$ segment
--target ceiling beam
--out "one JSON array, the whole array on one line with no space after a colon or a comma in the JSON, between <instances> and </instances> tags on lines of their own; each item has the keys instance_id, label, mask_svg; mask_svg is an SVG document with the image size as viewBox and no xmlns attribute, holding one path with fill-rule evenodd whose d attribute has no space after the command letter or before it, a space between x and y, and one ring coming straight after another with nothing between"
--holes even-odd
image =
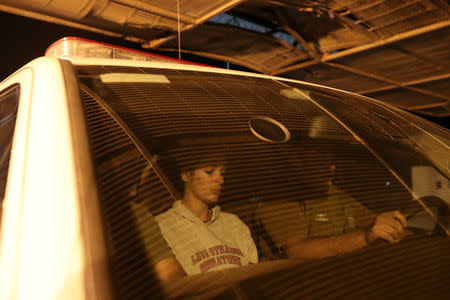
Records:
<instances>
[{"instance_id":1,"label":"ceiling beam","mask_svg":"<svg viewBox=\"0 0 450 300\"><path fill-rule=\"evenodd\" d=\"M343 16L339 14L335 14L335 18L336 18L342 23L359 33L365 36L369 39L373 41L377 40L381 37L383 37L378 33L376 34L368 28L365 27L361 25L362 21L361 19L361 22L356 22L345 16Z\"/></svg>"},{"instance_id":2,"label":"ceiling beam","mask_svg":"<svg viewBox=\"0 0 450 300\"><path fill-rule=\"evenodd\" d=\"M151 13L162 17L174 20L180 19L180 22L191 24L195 24L196 20L195 18L182 13L178 14L176 11L170 10L165 9L151 4L147 1L146 2L139 0L109 0L110 2L117 3L121 5L137 9L143 11Z\"/></svg>"},{"instance_id":3,"label":"ceiling beam","mask_svg":"<svg viewBox=\"0 0 450 300\"><path fill-rule=\"evenodd\" d=\"M0 11L4 11L4 12L17 15L42 21L51 23L79 29L101 34L112 37L119 38L127 38L123 34L101 29L87 25L72 21L36 12L22 9L9 6L2 4L0 4Z\"/></svg>"},{"instance_id":4,"label":"ceiling beam","mask_svg":"<svg viewBox=\"0 0 450 300\"><path fill-rule=\"evenodd\" d=\"M431 103L429 104L418 105L412 106L408 106L394 105L406 110L413 111L417 111L417 110L433 108L442 107L448 106L448 103Z\"/></svg>"},{"instance_id":5,"label":"ceiling beam","mask_svg":"<svg viewBox=\"0 0 450 300\"><path fill-rule=\"evenodd\" d=\"M400 9L410 6L418 2L423 2L423 0L408 0L410 1L405 1L404 3L392 8L393 9L388 10L384 10L383 12L376 14L372 14L364 19L366 21L374 20L375 19L386 16L387 15L396 12Z\"/></svg>"},{"instance_id":6,"label":"ceiling beam","mask_svg":"<svg viewBox=\"0 0 450 300\"><path fill-rule=\"evenodd\" d=\"M313 65L322 62L326 62L343 57L344 57L364 51L379 47L410 38L423 34L436 30L449 27L450 25L450 20L446 20L406 32L398 34L388 38L379 40L375 42L355 47L345 50L339 52L335 54L324 55L320 61L313 61L312 64L307 65ZM271 73L271 75L276 75L295 70L301 68L305 67L305 62L304 62L287 67L282 68Z\"/></svg>"},{"instance_id":7,"label":"ceiling beam","mask_svg":"<svg viewBox=\"0 0 450 300\"><path fill-rule=\"evenodd\" d=\"M359 75L389 84L397 87L398 88L402 88L416 92L422 94L434 97L443 100L442 102L425 105L410 107L407 108L411 110L433 107L445 106L450 103L450 96L445 95L431 91L419 88L412 87L388 78L363 71L352 67L337 63L330 62L326 62L326 64L332 67L340 69Z\"/></svg>"},{"instance_id":8,"label":"ceiling beam","mask_svg":"<svg viewBox=\"0 0 450 300\"><path fill-rule=\"evenodd\" d=\"M180 22L184 20L187 21L188 24L180 28L180 33L184 31L189 30L205 22L215 16L237 5L244 0L231 0L226 2L222 5L216 8L198 18L191 17L184 14L179 14L173 11L168 11L154 6L140 0L112 0L121 4L130 6L140 5L136 7L142 10L150 12L157 13L153 10L158 9L165 12L162 15L174 20L178 20L178 15L180 18ZM175 34L167 36L167 37L150 40L142 44L142 48L154 48L158 47L177 36L176 31Z\"/></svg>"},{"instance_id":9,"label":"ceiling beam","mask_svg":"<svg viewBox=\"0 0 450 300\"><path fill-rule=\"evenodd\" d=\"M450 5L448 2L448 0L431 0L433 1L427 0L428 1L424 2L424 6L429 6L433 8L431 9L436 9L446 13L447 16L450 16Z\"/></svg>"},{"instance_id":10,"label":"ceiling beam","mask_svg":"<svg viewBox=\"0 0 450 300\"><path fill-rule=\"evenodd\" d=\"M310 57L314 60L320 60L322 54L317 52L315 48L310 45L300 34L290 27L290 26L287 19L283 13L280 9L276 8L275 10L281 24L284 30L292 36L306 51Z\"/></svg>"},{"instance_id":11,"label":"ceiling beam","mask_svg":"<svg viewBox=\"0 0 450 300\"><path fill-rule=\"evenodd\" d=\"M210 52L206 52L182 48L181 51L182 53L186 53L207 57L221 61L225 62L229 62L233 64L243 66L245 67L264 74L267 74L263 68L258 64L253 63L246 60L246 61L241 60L230 56L226 56ZM168 48L159 48L159 50L174 52L175 50L176 49Z\"/></svg>"},{"instance_id":12,"label":"ceiling beam","mask_svg":"<svg viewBox=\"0 0 450 300\"><path fill-rule=\"evenodd\" d=\"M151 13L156 15L174 20L179 20L184 23L193 25L197 25L203 23L208 20L214 16L235 6L244 0L232 0L224 2L225 4L217 7L205 14L198 18L193 17L183 13L172 10L165 9L158 6L152 4L148 1L136 0L110 0L110 1L126 6L134 8Z\"/></svg>"},{"instance_id":13,"label":"ceiling beam","mask_svg":"<svg viewBox=\"0 0 450 300\"><path fill-rule=\"evenodd\" d=\"M427 12L428 12L432 11L429 9L425 9L427 10L416 10L412 13L405 14L400 17L396 18L383 18L386 20L382 23L377 25L370 28L371 31L380 30L387 27L394 25L394 26L402 23L412 19L418 18L418 16L422 15Z\"/></svg>"},{"instance_id":14,"label":"ceiling beam","mask_svg":"<svg viewBox=\"0 0 450 300\"><path fill-rule=\"evenodd\" d=\"M441 80L448 79L450 78L450 73L446 73L448 74L443 74L435 76L420 79L407 82L402 82L402 86L410 86L437 81ZM355 93L362 94L367 94L379 92L394 89L398 87L397 85L385 85L387 86L372 89L366 90L355 91Z\"/></svg>"},{"instance_id":15,"label":"ceiling beam","mask_svg":"<svg viewBox=\"0 0 450 300\"><path fill-rule=\"evenodd\" d=\"M428 57L425 57L414 52L401 47L397 45L387 45L387 47L401 53L401 54L412 57L421 62L426 64L431 65L436 68L437 71L445 71L450 72L450 69L444 65L441 61L437 61L432 58Z\"/></svg>"},{"instance_id":16,"label":"ceiling beam","mask_svg":"<svg viewBox=\"0 0 450 300\"><path fill-rule=\"evenodd\" d=\"M162 44L175 38L179 35L176 34L172 34L166 37L155 39L146 42L142 42L141 45L142 48L147 49L155 48Z\"/></svg>"},{"instance_id":17,"label":"ceiling beam","mask_svg":"<svg viewBox=\"0 0 450 300\"><path fill-rule=\"evenodd\" d=\"M371 1L367 1L366 3L362 4L357 7L351 9L351 10L352 11L348 10L344 13L343 14L353 13L365 10L371 8L384 2L386 1L384 0L373 0ZM347 5L347 7L352 5L354 3L351 3ZM359 1L354 1L357 3L359 3Z\"/></svg>"}]
</instances>

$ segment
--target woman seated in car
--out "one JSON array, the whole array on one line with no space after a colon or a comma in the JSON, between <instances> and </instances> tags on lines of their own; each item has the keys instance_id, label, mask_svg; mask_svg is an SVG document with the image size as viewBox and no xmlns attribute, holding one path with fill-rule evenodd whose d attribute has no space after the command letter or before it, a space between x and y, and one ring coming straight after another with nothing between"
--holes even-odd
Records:
<instances>
[{"instance_id":1,"label":"woman seated in car","mask_svg":"<svg viewBox=\"0 0 450 300\"><path fill-rule=\"evenodd\" d=\"M250 263L258 263L257 251L248 227L235 215L223 212L217 205L224 181L225 161L223 153L214 151L195 160L190 159L188 165L181 168L180 176L184 186L184 191L182 199L175 202L172 208L156 217L162 232L173 252L185 271L189 275L248 265Z\"/></svg>"}]
</instances>

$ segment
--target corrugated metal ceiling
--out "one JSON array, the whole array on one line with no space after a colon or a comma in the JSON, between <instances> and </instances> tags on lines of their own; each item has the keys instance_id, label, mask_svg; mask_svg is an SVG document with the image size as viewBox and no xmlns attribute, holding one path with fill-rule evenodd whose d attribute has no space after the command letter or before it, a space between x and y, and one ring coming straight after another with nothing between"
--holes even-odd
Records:
<instances>
[{"instance_id":1,"label":"corrugated metal ceiling","mask_svg":"<svg viewBox=\"0 0 450 300\"><path fill-rule=\"evenodd\" d=\"M181 32L181 50L241 65L259 72L300 79L352 91L379 99L409 110L437 117L450 116L450 8L448 0L240 0L75 0L68 6L66 0L0 0L0 10L48 21L91 30L141 43L144 48L178 51L178 31Z\"/></svg>"}]
</instances>

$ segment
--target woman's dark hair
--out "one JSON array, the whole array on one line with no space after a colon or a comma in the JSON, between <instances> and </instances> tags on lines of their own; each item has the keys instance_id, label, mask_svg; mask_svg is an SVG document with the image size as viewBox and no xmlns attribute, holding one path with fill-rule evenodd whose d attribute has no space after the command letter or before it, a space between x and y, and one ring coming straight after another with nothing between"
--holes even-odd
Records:
<instances>
[{"instance_id":1,"label":"woman's dark hair","mask_svg":"<svg viewBox=\"0 0 450 300\"><path fill-rule=\"evenodd\" d=\"M174 186L179 194L182 195L184 191L184 183L181 178L181 173L187 171L191 171L201 167L216 164L225 164L227 160L227 154L222 145L216 146L189 147L178 149L161 154L158 157L157 163Z\"/></svg>"}]
</instances>

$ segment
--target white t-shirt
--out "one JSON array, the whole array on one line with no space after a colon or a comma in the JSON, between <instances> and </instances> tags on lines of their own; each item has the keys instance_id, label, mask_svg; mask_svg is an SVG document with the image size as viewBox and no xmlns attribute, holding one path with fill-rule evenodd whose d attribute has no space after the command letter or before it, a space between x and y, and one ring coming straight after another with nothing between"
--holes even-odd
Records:
<instances>
[{"instance_id":1,"label":"white t-shirt","mask_svg":"<svg viewBox=\"0 0 450 300\"><path fill-rule=\"evenodd\" d=\"M258 256L256 248L248 228L238 217L232 214L221 212L220 207L216 206L213 210L213 216L209 222L204 223L179 201L176 201L171 209L159 215L155 218L159 225L162 232L173 252L187 274L190 275L247 265L258 262Z\"/></svg>"}]
</instances>

